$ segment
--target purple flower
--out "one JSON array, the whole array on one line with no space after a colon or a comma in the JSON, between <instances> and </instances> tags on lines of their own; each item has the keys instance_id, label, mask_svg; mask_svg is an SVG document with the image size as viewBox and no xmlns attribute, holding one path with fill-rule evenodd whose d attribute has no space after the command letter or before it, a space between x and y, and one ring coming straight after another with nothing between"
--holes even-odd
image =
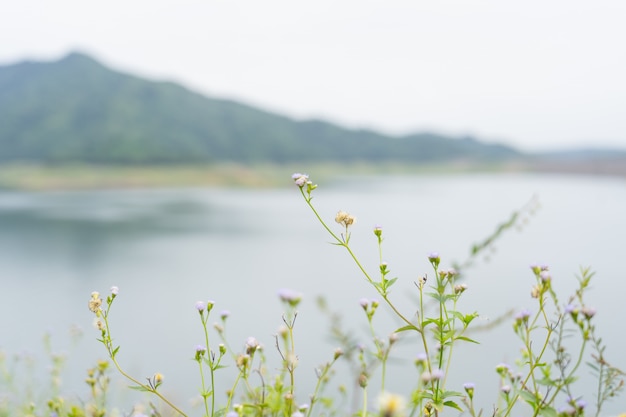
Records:
<instances>
[{"instance_id":1,"label":"purple flower","mask_svg":"<svg viewBox=\"0 0 626 417\"><path fill-rule=\"evenodd\" d=\"M201 313L205 310L206 306L204 302L200 301L199 301L195 303L195 308Z\"/></svg>"},{"instance_id":2,"label":"purple flower","mask_svg":"<svg viewBox=\"0 0 626 417\"><path fill-rule=\"evenodd\" d=\"M302 298L302 294L290 289L280 289L278 292L279 297L281 301L285 302L291 306L294 307L298 305Z\"/></svg>"},{"instance_id":3,"label":"purple flower","mask_svg":"<svg viewBox=\"0 0 626 417\"><path fill-rule=\"evenodd\" d=\"M253 352L260 347L260 344L256 338L252 337L248 337L246 340L246 345L247 351L248 353Z\"/></svg>"},{"instance_id":4,"label":"purple flower","mask_svg":"<svg viewBox=\"0 0 626 417\"><path fill-rule=\"evenodd\" d=\"M443 370L439 369L433 369L431 373L431 379L434 380L439 380L443 378L445 374Z\"/></svg>"},{"instance_id":5,"label":"purple flower","mask_svg":"<svg viewBox=\"0 0 626 417\"><path fill-rule=\"evenodd\" d=\"M581 311L585 316L587 319L591 319L596 313L596 309L591 307L585 307L587 306L583 307Z\"/></svg>"},{"instance_id":6,"label":"purple flower","mask_svg":"<svg viewBox=\"0 0 626 417\"><path fill-rule=\"evenodd\" d=\"M114 296L118 295L119 291L119 288L116 286L112 286L110 290L112 295Z\"/></svg>"},{"instance_id":7,"label":"purple flower","mask_svg":"<svg viewBox=\"0 0 626 417\"><path fill-rule=\"evenodd\" d=\"M220 316L222 320L225 320L230 315L230 311L228 310L223 310L220 312Z\"/></svg>"},{"instance_id":8,"label":"purple flower","mask_svg":"<svg viewBox=\"0 0 626 417\"><path fill-rule=\"evenodd\" d=\"M364 309L368 309L367 308L369 304L369 300L366 298L361 298L359 301L360 306Z\"/></svg>"},{"instance_id":9,"label":"purple flower","mask_svg":"<svg viewBox=\"0 0 626 417\"><path fill-rule=\"evenodd\" d=\"M565 313L571 314L575 310L576 306L570 303L571 304L567 304L564 309Z\"/></svg>"},{"instance_id":10,"label":"purple flower","mask_svg":"<svg viewBox=\"0 0 626 417\"><path fill-rule=\"evenodd\" d=\"M297 186L301 188L308 182L309 178L307 174L297 173L292 174L292 178Z\"/></svg>"},{"instance_id":11,"label":"purple flower","mask_svg":"<svg viewBox=\"0 0 626 417\"><path fill-rule=\"evenodd\" d=\"M532 313L528 310L526 309L522 309L515 317L515 319L519 321L527 321L531 314Z\"/></svg>"},{"instance_id":12,"label":"purple flower","mask_svg":"<svg viewBox=\"0 0 626 417\"><path fill-rule=\"evenodd\" d=\"M428 259L431 261L433 261L439 259L440 257L438 253L439 252L432 252L428 255Z\"/></svg>"}]
</instances>

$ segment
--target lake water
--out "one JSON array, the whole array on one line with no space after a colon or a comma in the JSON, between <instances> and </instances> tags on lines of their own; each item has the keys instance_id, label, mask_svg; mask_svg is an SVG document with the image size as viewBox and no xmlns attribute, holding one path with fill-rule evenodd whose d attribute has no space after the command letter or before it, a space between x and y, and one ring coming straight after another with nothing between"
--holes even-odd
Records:
<instances>
[{"instance_id":1,"label":"lake water","mask_svg":"<svg viewBox=\"0 0 626 417\"><path fill-rule=\"evenodd\" d=\"M276 294L283 287L304 293L296 327L301 402L306 401L314 379L313 367L331 358L335 345L329 338L328 321L316 307L315 298L321 294L343 318L343 325L367 343L366 322L358 301L376 296L344 251L330 244L330 239L307 208L295 185L276 189L234 189L118 190L62 192L0 192L0 270L3 300L0 306L0 347L6 352L29 352L43 365L42 334L50 332L54 349L69 354L63 389L71 395L84 393L84 370L104 355L86 305L91 291L106 293L113 284L121 288L112 317L114 337L121 346L119 361L139 378L161 371L166 377L165 388L183 403L195 395L198 379L193 358L194 347L204 340L194 303L199 300L216 300L216 311L230 310L228 337L234 347L242 346L247 336L256 336L266 347L267 357L275 357L273 336L281 323L282 308ZM626 180L617 178L509 174L428 176L342 177L321 185L313 201L331 225L337 210L347 210L358 218L352 232L352 246L375 276L378 259L373 226L380 223L384 231L384 257L398 281L392 297L409 316L414 311L415 279L431 269L425 256L432 251L440 252L443 267L466 259L471 245L486 237L513 212L537 195L541 207L518 228L505 234L481 261L466 271L469 289L461 307L481 313L480 322L488 324L509 308L534 308L529 294L533 279L528 266L533 263L549 264L556 288L568 294L576 285L575 277L581 266L591 266L596 273L589 299L598 308L597 325L607 345L607 357L624 370L626 340L622 309L626 285L624 262L626 235ZM499 363L515 361L520 348L508 322L489 333L476 334L482 345L460 349L452 381L460 391L460 383L477 382L477 397L489 412L498 384L493 368ZM389 389L402 392L416 377L406 362L393 363ZM398 325L382 306L375 319L380 335L385 337ZM607 404L606 416L626 411L626 396ZM401 343L400 352L408 352L410 362L421 350L411 338ZM72 348L67 333L74 324L86 333L78 345ZM584 378L580 386L590 404L594 387ZM124 390L119 401L135 401L139 394ZM114 373L115 387L126 384Z\"/></svg>"}]
</instances>

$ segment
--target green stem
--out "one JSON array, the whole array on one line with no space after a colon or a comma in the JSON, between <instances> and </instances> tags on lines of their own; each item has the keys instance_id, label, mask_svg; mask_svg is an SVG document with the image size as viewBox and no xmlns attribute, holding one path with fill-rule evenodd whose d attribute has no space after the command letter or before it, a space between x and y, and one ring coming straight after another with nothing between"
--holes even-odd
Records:
<instances>
[{"instance_id":1,"label":"green stem","mask_svg":"<svg viewBox=\"0 0 626 417\"><path fill-rule=\"evenodd\" d=\"M120 374L144 390L153 394L159 398L180 415L186 417L188 416L154 388L140 382L125 372L118 363L113 352L115 350L112 345L112 340L108 318L108 311L103 313L103 318L105 323L106 335L102 340L113 363Z\"/></svg>"}]
</instances>

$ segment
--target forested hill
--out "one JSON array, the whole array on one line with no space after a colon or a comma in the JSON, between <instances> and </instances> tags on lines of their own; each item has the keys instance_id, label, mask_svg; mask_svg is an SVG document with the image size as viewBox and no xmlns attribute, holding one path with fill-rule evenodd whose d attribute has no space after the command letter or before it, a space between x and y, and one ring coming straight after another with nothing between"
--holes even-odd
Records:
<instances>
[{"instance_id":1,"label":"forested hill","mask_svg":"<svg viewBox=\"0 0 626 417\"><path fill-rule=\"evenodd\" d=\"M170 82L154 82L111 70L86 55L73 53L56 62L24 62L0 67L0 162L27 161L50 163L74 162L140 164L166 163L247 162L360 161L434 162L440 160L472 160L499 159L518 156L518 152L510 147L482 143L470 138L451 138L433 134L421 133L400 137L392 137L368 130L351 130L319 120L299 121L231 101L207 97Z\"/></svg>"}]
</instances>

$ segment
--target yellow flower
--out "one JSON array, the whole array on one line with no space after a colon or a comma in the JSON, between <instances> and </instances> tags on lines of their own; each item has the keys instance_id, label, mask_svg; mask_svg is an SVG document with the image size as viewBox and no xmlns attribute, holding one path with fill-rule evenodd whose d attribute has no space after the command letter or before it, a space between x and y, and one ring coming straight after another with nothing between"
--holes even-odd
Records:
<instances>
[{"instance_id":1,"label":"yellow flower","mask_svg":"<svg viewBox=\"0 0 626 417\"><path fill-rule=\"evenodd\" d=\"M404 415L406 402L404 398L399 395L386 392L382 392L379 398L380 415L384 417L393 417L400 416Z\"/></svg>"}]
</instances>

